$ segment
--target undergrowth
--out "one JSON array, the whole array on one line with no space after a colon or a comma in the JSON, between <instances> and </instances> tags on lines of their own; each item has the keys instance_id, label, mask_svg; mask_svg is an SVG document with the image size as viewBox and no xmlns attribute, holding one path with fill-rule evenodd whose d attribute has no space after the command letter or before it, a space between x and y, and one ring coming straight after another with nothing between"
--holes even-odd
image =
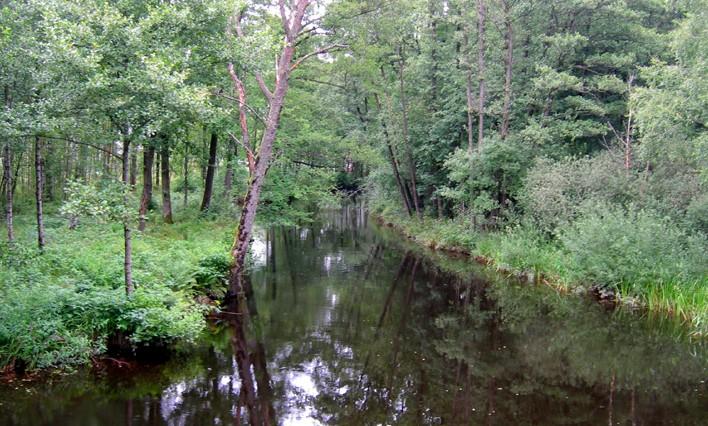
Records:
<instances>
[{"instance_id":1,"label":"undergrowth","mask_svg":"<svg viewBox=\"0 0 708 426\"><path fill-rule=\"evenodd\" d=\"M701 233L687 234L669 220L649 211L598 206L586 209L579 219L559 229L557 235L550 235L539 230L531 224L516 224L497 231L480 232L460 218L454 220L408 217L386 206L373 210L377 215L419 243L438 249L463 251L475 256L483 256L500 269L531 272L559 288L566 289L596 286L614 291L618 298L634 308L638 304L651 314L668 315L684 323L694 337L708 337L708 240Z\"/></svg>"},{"instance_id":2,"label":"undergrowth","mask_svg":"<svg viewBox=\"0 0 708 426\"><path fill-rule=\"evenodd\" d=\"M117 333L127 336L132 347L155 345L170 347L195 340L204 328L204 308L195 302L196 295L205 293L215 295L223 294L224 284L217 276L223 275L233 224L194 216L187 221L172 225L151 224L145 233L134 232L134 269L135 293L128 298L123 287L122 252L122 227L97 225L85 220L77 230L69 231L64 221L48 215L48 244L43 254L33 247L34 230L31 217L20 215L16 221L18 241L11 247L0 245L0 369L7 367L20 369L69 368L89 362L90 358L106 354L108 339Z\"/></svg>"}]
</instances>

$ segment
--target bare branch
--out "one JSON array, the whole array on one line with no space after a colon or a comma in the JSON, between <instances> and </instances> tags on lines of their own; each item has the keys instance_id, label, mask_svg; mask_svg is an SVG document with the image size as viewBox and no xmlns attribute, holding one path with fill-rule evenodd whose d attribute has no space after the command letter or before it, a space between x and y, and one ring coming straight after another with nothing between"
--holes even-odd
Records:
<instances>
[{"instance_id":1,"label":"bare branch","mask_svg":"<svg viewBox=\"0 0 708 426\"><path fill-rule=\"evenodd\" d=\"M110 155L122 161L122 156L115 153L98 145L88 142L81 141L69 138L61 137L57 137L35 134L29 134L27 135L20 135L17 137L40 137L44 139L55 140L63 141L73 143L78 145L82 145L90 147Z\"/></svg>"},{"instance_id":2,"label":"bare branch","mask_svg":"<svg viewBox=\"0 0 708 426\"><path fill-rule=\"evenodd\" d=\"M285 5L285 0L279 0L279 10L285 34L288 41L292 41L293 38L290 23L286 14Z\"/></svg>"},{"instance_id":3,"label":"bare branch","mask_svg":"<svg viewBox=\"0 0 708 426\"><path fill-rule=\"evenodd\" d=\"M268 88L262 76L259 72L255 72L254 74L260 89L269 104L272 100L272 96L273 97L272 93Z\"/></svg>"},{"instance_id":4,"label":"bare branch","mask_svg":"<svg viewBox=\"0 0 708 426\"><path fill-rule=\"evenodd\" d=\"M232 133L227 131L227 134L237 143L249 154L252 156L254 155L253 151L251 150L249 146L245 145L241 140Z\"/></svg>"},{"instance_id":5,"label":"bare branch","mask_svg":"<svg viewBox=\"0 0 708 426\"><path fill-rule=\"evenodd\" d=\"M254 74L260 89L262 92L268 103L270 103L272 98L272 93L268 88L261 74L257 70ZM241 23L243 16L240 12L232 18L233 24L236 30L236 35L240 38L244 38L244 32ZM229 27L227 27L227 34L232 37L232 34Z\"/></svg>"},{"instance_id":6,"label":"bare branch","mask_svg":"<svg viewBox=\"0 0 708 426\"><path fill-rule=\"evenodd\" d=\"M615 128L609 120L607 120L606 123L611 131L612 131L617 139L621 141L623 140L623 138Z\"/></svg>"},{"instance_id":7,"label":"bare branch","mask_svg":"<svg viewBox=\"0 0 708 426\"><path fill-rule=\"evenodd\" d=\"M300 77L297 79L304 81L330 86L338 88L342 90L346 90L346 86L341 84L325 81L314 79L313 79L306 77Z\"/></svg>"},{"instance_id":8,"label":"bare branch","mask_svg":"<svg viewBox=\"0 0 708 426\"><path fill-rule=\"evenodd\" d=\"M246 152L249 171L250 174L253 175L255 168L255 156L253 152L250 147L243 142L230 132L227 132L230 137L237 143L242 147L243 147Z\"/></svg>"},{"instance_id":9,"label":"bare branch","mask_svg":"<svg viewBox=\"0 0 708 426\"><path fill-rule=\"evenodd\" d=\"M309 58L321 54L326 53L332 50L339 49L343 49L349 46L338 44L332 44L334 45L327 46L317 50L309 53L301 57L293 63L290 69L292 71L297 68L300 64Z\"/></svg>"},{"instance_id":10,"label":"bare branch","mask_svg":"<svg viewBox=\"0 0 708 426\"><path fill-rule=\"evenodd\" d=\"M249 133L246 112L246 91L242 81L239 78L234 69L233 63L228 63L228 69L229 73L234 83L235 88L238 94L239 121L242 133L243 143L246 146L250 146Z\"/></svg>"},{"instance_id":11,"label":"bare branch","mask_svg":"<svg viewBox=\"0 0 708 426\"><path fill-rule=\"evenodd\" d=\"M331 169L336 169L336 167L334 166L325 165L313 163L305 161L297 160L290 160L290 162L295 164L307 166L312 168Z\"/></svg>"},{"instance_id":12,"label":"bare branch","mask_svg":"<svg viewBox=\"0 0 708 426\"><path fill-rule=\"evenodd\" d=\"M308 36L320 29L317 27L315 27L307 28L306 25L303 25L303 29L297 34L297 38L299 38L305 35L309 35Z\"/></svg>"},{"instance_id":13,"label":"bare branch","mask_svg":"<svg viewBox=\"0 0 708 426\"><path fill-rule=\"evenodd\" d=\"M254 116L257 119L263 124L265 124L265 118L259 113L257 109L246 103L244 107L248 109ZM222 97L228 100L235 102L239 102L239 99L232 96L226 94L220 91L214 91L211 95Z\"/></svg>"}]
</instances>

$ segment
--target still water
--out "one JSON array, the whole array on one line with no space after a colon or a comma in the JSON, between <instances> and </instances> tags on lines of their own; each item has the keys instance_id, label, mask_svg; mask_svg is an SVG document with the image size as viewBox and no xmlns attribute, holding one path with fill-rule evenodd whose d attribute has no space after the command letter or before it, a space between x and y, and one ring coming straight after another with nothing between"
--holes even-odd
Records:
<instances>
[{"instance_id":1,"label":"still water","mask_svg":"<svg viewBox=\"0 0 708 426\"><path fill-rule=\"evenodd\" d=\"M454 259L414 247L392 232L375 226L360 209L324 214L316 224L298 229L276 229L261 233L254 246L253 294L249 315L226 314L210 323L210 331L199 346L160 365L118 366L57 377L42 382L0 387L0 425L209 425L268 424L301 425L453 424L515 425L596 424L601 425L708 424L707 358L705 344L688 342L671 323L624 312L611 312L581 296L561 295L548 288L515 282L464 259Z\"/></svg>"}]
</instances>

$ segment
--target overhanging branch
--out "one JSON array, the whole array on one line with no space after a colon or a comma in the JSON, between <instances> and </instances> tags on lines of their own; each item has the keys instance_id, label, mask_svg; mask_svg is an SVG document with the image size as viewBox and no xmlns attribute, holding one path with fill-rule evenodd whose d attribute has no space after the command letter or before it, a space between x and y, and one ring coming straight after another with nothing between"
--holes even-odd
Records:
<instances>
[{"instance_id":1,"label":"overhanging branch","mask_svg":"<svg viewBox=\"0 0 708 426\"><path fill-rule=\"evenodd\" d=\"M294 70L306 60L310 57L329 52L333 50L343 49L348 47L347 45L337 44L333 44L309 53L301 57L293 63L290 69L292 71Z\"/></svg>"}]
</instances>

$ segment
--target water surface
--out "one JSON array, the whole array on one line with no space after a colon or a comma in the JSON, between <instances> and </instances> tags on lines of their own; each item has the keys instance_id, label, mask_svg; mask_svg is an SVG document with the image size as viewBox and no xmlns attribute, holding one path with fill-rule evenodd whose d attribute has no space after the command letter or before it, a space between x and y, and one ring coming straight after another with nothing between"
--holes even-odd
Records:
<instances>
[{"instance_id":1,"label":"water surface","mask_svg":"<svg viewBox=\"0 0 708 426\"><path fill-rule=\"evenodd\" d=\"M509 280L468 261L430 253L406 243L399 235L374 226L358 208L323 215L316 224L298 229L276 229L263 232L254 246L253 296L249 315L224 315L210 326L210 331L199 346L163 364L84 371L46 381L0 387L0 425L160 425L281 424L288 425L465 424L504 425L606 424L639 425L662 424L690 425L707 424L708 404L705 382L708 362L704 345L687 341L669 323L623 312L610 312L583 297L560 295L553 290Z\"/></svg>"}]
</instances>

